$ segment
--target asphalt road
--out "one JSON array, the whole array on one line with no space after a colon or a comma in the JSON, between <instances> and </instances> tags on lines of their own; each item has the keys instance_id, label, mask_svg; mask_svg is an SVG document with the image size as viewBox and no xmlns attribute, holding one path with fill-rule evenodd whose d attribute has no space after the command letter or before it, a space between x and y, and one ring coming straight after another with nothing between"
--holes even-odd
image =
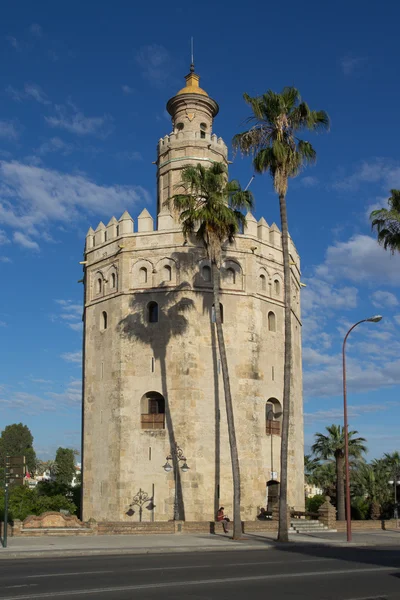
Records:
<instances>
[{"instance_id":1,"label":"asphalt road","mask_svg":"<svg viewBox=\"0 0 400 600\"><path fill-rule=\"evenodd\" d=\"M222 600L297 599L318 600L400 600L400 552L398 548L356 548L312 547L294 548L289 546L284 549L276 549L228 552L201 552L181 554L89 556L85 557L6 560L0 562L0 600L20 600L50 598L65 600L79 598L114 600L159 600L163 599Z\"/></svg>"}]
</instances>

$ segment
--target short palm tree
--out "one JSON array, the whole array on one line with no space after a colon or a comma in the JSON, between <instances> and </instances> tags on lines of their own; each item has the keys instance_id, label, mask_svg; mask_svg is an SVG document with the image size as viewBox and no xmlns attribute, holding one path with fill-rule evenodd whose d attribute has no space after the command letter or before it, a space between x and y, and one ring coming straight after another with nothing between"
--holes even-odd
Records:
<instances>
[{"instance_id":1,"label":"short palm tree","mask_svg":"<svg viewBox=\"0 0 400 600\"><path fill-rule=\"evenodd\" d=\"M236 135L233 139L233 146L244 154L252 154L254 167L257 173L269 172L272 177L274 186L279 198L281 221L284 279L285 331L283 409L281 449L279 527L278 541L288 541L287 498L287 489L288 475L287 471L291 386L292 347L291 326L291 306L289 241L286 199L289 178L297 176L302 168L316 160L316 152L310 142L299 139L298 134L305 129L313 131L329 128L329 116L323 111L313 111L301 99L299 91L292 87L285 87L280 94L270 90L260 96L254 97L244 94L244 99L253 111L248 121L251 126L249 130Z\"/></svg>"},{"instance_id":2,"label":"short palm tree","mask_svg":"<svg viewBox=\"0 0 400 600\"><path fill-rule=\"evenodd\" d=\"M314 435L316 440L312 447L312 452L324 460L334 459L336 464L336 489L337 517L339 521L345 521L345 510L344 475L345 451L345 440L344 429L342 426L334 424L326 428L328 435L317 433ZM366 452L365 439L361 437L353 437L359 432L355 431L350 431L348 435L349 441L349 456L358 459Z\"/></svg>"},{"instance_id":3,"label":"short palm tree","mask_svg":"<svg viewBox=\"0 0 400 600\"><path fill-rule=\"evenodd\" d=\"M372 229L376 228L378 235L378 242L383 246L385 250L389 249L393 255L396 251L400 252L400 190L392 189L388 202L389 209L383 208L372 211L370 215Z\"/></svg>"},{"instance_id":4,"label":"short palm tree","mask_svg":"<svg viewBox=\"0 0 400 600\"><path fill-rule=\"evenodd\" d=\"M240 473L229 375L220 307L220 288L222 253L222 246L227 241L232 243L235 236L245 224L245 217L242 210L251 210L253 204L251 192L242 190L237 180L227 181L227 167L222 163L214 163L208 169L201 165L184 167L181 182L178 186L182 191L171 198L174 209L178 212L185 238L194 233L204 247L211 265L213 289L215 323L222 370L232 466L233 486L234 493L233 502L234 532L233 537L238 539L241 535L240 493Z\"/></svg>"}]
</instances>

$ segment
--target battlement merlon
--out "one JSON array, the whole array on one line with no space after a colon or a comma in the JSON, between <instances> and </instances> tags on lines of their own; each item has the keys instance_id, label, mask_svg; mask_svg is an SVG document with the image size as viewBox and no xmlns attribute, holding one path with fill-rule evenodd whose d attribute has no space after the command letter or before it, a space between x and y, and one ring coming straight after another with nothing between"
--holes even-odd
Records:
<instances>
[{"instance_id":1,"label":"battlement merlon","mask_svg":"<svg viewBox=\"0 0 400 600\"><path fill-rule=\"evenodd\" d=\"M156 247L170 246L171 235L175 238L177 243L183 244L184 240L181 227L174 224L172 218L165 223L161 222L159 217L158 228L154 229L154 221L147 209L143 209L137 219L138 232L134 232L134 220L126 210L118 220L113 216L106 227L101 221L95 231L91 226L86 236L85 256L92 258L92 253L104 248L106 250L108 246L118 240L129 238L135 239L134 247L141 248L143 243L143 247L149 247L149 236L158 236ZM243 234L238 234L237 238L242 240L247 238L250 242L249 251L267 257L271 249L282 251L281 232L274 222L270 227L263 217L258 222L249 211L246 216L246 225ZM296 269L298 278L300 277L300 258L292 239L290 238L291 267ZM108 256L121 251L123 249L121 244L116 246L108 252ZM168 220L168 215L163 216ZM167 222L170 226L166 227Z\"/></svg>"},{"instance_id":2,"label":"battlement merlon","mask_svg":"<svg viewBox=\"0 0 400 600\"><path fill-rule=\"evenodd\" d=\"M187 131L173 132L165 136L159 140L157 148L157 164L160 168L168 158L164 156L170 152L177 151L184 148L187 149L182 159L189 160L199 155L199 150L203 149L208 152L207 157L210 150L218 156L219 154L222 160L228 161L228 149L223 139L214 133L207 133L199 131Z\"/></svg>"}]
</instances>

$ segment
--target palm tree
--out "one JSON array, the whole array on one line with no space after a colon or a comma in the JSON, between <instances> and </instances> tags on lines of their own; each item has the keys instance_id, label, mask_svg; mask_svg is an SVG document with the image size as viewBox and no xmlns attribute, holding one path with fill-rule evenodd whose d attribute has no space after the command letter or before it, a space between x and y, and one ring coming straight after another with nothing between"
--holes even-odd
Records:
<instances>
[{"instance_id":1,"label":"palm tree","mask_svg":"<svg viewBox=\"0 0 400 600\"><path fill-rule=\"evenodd\" d=\"M329 434L315 433L316 440L311 451L324 460L328 460L334 458L336 465L336 497L338 520L345 521L345 505L344 482L345 439L345 434L344 427L334 424L325 428ZM359 432L355 431L348 432L349 448L349 456L357 459L361 457L364 452L366 452L365 439L361 437L353 437Z\"/></svg>"},{"instance_id":2,"label":"palm tree","mask_svg":"<svg viewBox=\"0 0 400 600\"><path fill-rule=\"evenodd\" d=\"M233 500L233 510L234 524L233 537L238 539L241 535L240 493L240 472L228 367L220 309L220 290L222 246L226 241L233 242L235 236L245 224L245 215L240 211L244 209L251 210L253 202L251 192L242 191L239 183L235 180L227 182L227 167L222 163L215 163L207 169L200 164L196 166L187 166L183 169L181 182L178 187L184 192L175 195L167 201L168 205L172 199L174 208L179 214L185 241L190 234L195 233L197 239L203 244L211 264L215 323L222 370L231 457L234 495Z\"/></svg>"},{"instance_id":3,"label":"palm tree","mask_svg":"<svg viewBox=\"0 0 400 600\"><path fill-rule=\"evenodd\" d=\"M354 495L361 498L369 503L371 518L376 519L380 517L382 506L390 500L390 491L388 488L388 478L386 469L382 461L373 461L371 464L361 463L355 471L353 475L353 487Z\"/></svg>"},{"instance_id":4,"label":"palm tree","mask_svg":"<svg viewBox=\"0 0 400 600\"><path fill-rule=\"evenodd\" d=\"M329 128L329 116L323 111L312 111L301 99L299 91L292 87L285 87L280 94L270 90L261 96L254 97L244 94L244 98L254 114L247 119L251 126L249 130L236 135L233 140L233 146L244 154L253 154L253 162L256 173L269 172L272 177L274 186L279 198L281 222L284 277L285 330L283 409L281 448L279 524L278 541L288 542L287 493L288 471L287 473L291 386L292 344L291 325L291 306L289 241L286 200L289 177L296 177L304 166L316 162L316 152L310 142L299 139L298 133L306 129L314 131Z\"/></svg>"},{"instance_id":5,"label":"palm tree","mask_svg":"<svg viewBox=\"0 0 400 600\"><path fill-rule=\"evenodd\" d=\"M389 249L393 255L396 251L400 252L400 190L392 189L388 202L389 209L383 208L372 211L370 215L370 218L372 222L372 229L376 228L378 233L378 242L383 246L385 250Z\"/></svg>"},{"instance_id":6,"label":"palm tree","mask_svg":"<svg viewBox=\"0 0 400 600\"><path fill-rule=\"evenodd\" d=\"M320 465L319 459L315 458L310 455L304 455L304 469L305 479L306 483L311 484L315 484L315 474L317 470Z\"/></svg>"}]
</instances>

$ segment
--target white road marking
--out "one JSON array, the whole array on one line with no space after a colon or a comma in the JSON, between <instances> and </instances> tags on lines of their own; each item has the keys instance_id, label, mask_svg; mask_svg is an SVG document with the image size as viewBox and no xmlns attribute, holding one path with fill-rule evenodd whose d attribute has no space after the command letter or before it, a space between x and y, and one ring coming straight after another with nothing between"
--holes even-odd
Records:
<instances>
[{"instance_id":1,"label":"white road marking","mask_svg":"<svg viewBox=\"0 0 400 600\"><path fill-rule=\"evenodd\" d=\"M120 592L140 590L209 585L239 583L255 581L272 580L296 578L322 577L327 576L355 574L363 574L377 572L396 572L399 570L394 567L370 567L359 569L346 569L322 571L273 574L254 576L215 578L211 579L156 583L96 588L91 589L67 590L58 592L40 593L36 593L20 596L5 597L1 600L29 600L47 598L53 598L69 596L80 596L116 592Z\"/></svg>"},{"instance_id":2,"label":"white road marking","mask_svg":"<svg viewBox=\"0 0 400 600\"><path fill-rule=\"evenodd\" d=\"M113 573L115 571L111 570L99 570L95 571L86 571L71 572L67 573L41 574L26 576L27 579L34 578L41 578L54 577L82 575L95 574L109 573Z\"/></svg>"}]
</instances>

